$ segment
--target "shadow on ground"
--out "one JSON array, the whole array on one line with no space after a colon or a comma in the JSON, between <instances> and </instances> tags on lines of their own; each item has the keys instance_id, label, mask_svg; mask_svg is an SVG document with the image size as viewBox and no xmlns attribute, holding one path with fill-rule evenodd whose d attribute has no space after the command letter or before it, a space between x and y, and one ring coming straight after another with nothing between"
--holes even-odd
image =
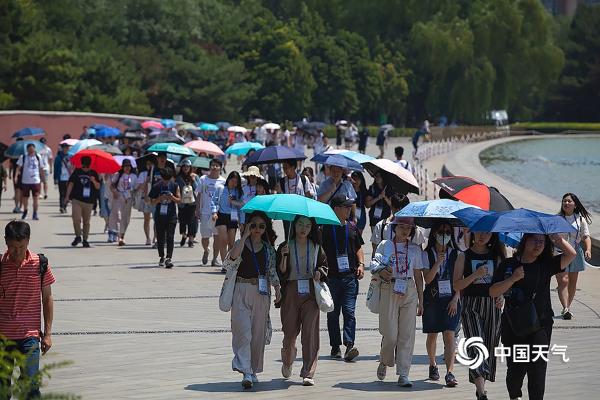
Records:
<instances>
[{"instance_id":1,"label":"shadow on ground","mask_svg":"<svg viewBox=\"0 0 600 400\"><path fill-rule=\"evenodd\" d=\"M297 385L301 385L301 383L289 381L282 378L274 379L270 381L263 381L254 384L253 388L249 390L244 390L241 386L241 381L216 382L200 384L192 384L185 387L185 390L213 393L224 393L247 392L264 392L280 390L287 390L290 386Z\"/></svg>"}]
</instances>

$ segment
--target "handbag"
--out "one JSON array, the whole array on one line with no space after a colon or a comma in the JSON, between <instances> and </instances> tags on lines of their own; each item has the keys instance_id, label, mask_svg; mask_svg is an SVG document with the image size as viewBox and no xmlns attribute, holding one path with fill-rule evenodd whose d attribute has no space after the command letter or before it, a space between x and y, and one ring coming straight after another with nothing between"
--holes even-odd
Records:
<instances>
[{"instance_id":1,"label":"handbag","mask_svg":"<svg viewBox=\"0 0 600 400\"><path fill-rule=\"evenodd\" d=\"M534 292L531 299L522 304L510 307L505 313L508 322L514 334L519 337L524 337L532 334L542 329L541 325L534 301L537 293L536 293L539 283L541 272L538 271L538 273Z\"/></svg>"},{"instance_id":2,"label":"handbag","mask_svg":"<svg viewBox=\"0 0 600 400\"><path fill-rule=\"evenodd\" d=\"M229 312L231 309L233 300L233 296L236 282L237 273L239 266L241 262L241 256L234 260L227 258L222 267L227 270L222 286L221 291L219 298L219 309L224 312Z\"/></svg>"},{"instance_id":3,"label":"handbag","mask_svg":"<svg viewBox=\"0 0 600 400\"><path fill-rule=\"evenodd\" d=\"M376 276L372 276L366 298L366 305L369 310L373 313L378 314L379 312L379 308L381 292L381 280Z\"/></svg>"},{"instance_id":4,"label":"handbag","mask_svg":"<svg viewBox=\"0 0 600 400\"><path fill-rule=\"evenodd\" d=\"M332 296L330 291L326 283L313 280L315 292L316 301L320 310L321 311L327 313L334 311L334 304Z\"/></svg>"}]
</instances>

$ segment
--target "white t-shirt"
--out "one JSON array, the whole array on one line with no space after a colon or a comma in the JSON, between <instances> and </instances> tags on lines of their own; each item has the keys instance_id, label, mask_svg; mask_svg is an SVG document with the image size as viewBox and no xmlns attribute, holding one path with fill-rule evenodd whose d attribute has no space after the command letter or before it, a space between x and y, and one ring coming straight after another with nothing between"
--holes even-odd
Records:
<instances>
[{"instance_id":1,"label":"white t-shirt","mask_svg":"<svg viewBox=\"0 0 600 400\"><path fill-rule=\"evenodd\" d=\"M125 199L130 199L132 192L137 186L138 182L138 178L135 174L131 174L133 173L127 174L123 173L119 179L119 173L115 173L111 179L111 183L117 185L116 189L123 197ZM117 180L119 180L117 184Z\"/></svg>"},{"instance_id":2,"label":"white t-shirt","mask_svg":"<svg viewBox=\"0 0 600 400\"><path fill-rule=\"evenodd\" d=\"M22 175L21 182L24 184L41 184L40 170L40 166L44 170L44 160L40 155L34 154L33 156L25 155L21 156L18 161L17 165L22 168Z\"/></svg>"},{"instance_id":3,"label":"white t-shirt","mask_svg":"<svg viewBox=\"0 0 600 400\"><path fill-rule=\"evenodd\" d=\"M294 179L289 179L286 175L283 179L283 186L281 189L283 193L292 194L296 194L304 196L306 191L303 184L302 179L298 173ZM305 177L305 180L308 184L308 178Z\"/></svg>"},{"instance_id":4,"label":"white t-shirt","mask_svg":"<svg viewBox=\"0 0 600 400\"><path fill-rule=\"evenodd\" d=\"M45 144L44 149L41 150L39 154L42 159L43 159L43 164L44 162L43 168L46 173L49 173L50 169L50 161L53 157L51 148Z\"/></svg>"},{"instance_id":5,"label":"white t-shirt","mask_svg":"<svg viewBox=\"0 0 600 400\"><path fill-rule=\"evenodd\" d=\"M414 173L413 170L412 166L407 160L403 159L399 160L397 160L394 162L407 170L412 173Z\"/></svg>"},{"instance_id":6,"label":"white t-shirt","mask_svg":"<svg viewBox=\"0 0 600 400\"><path fill-rule=\"evenodd\" d=\"M586 220L580 215L574 213L573 215L564 217L572 226L579 231L565 234L560 234L574 247L578 244L586 237L590 236L589 227Z\"/></svg>"},{"instance_id":7,"label":"white t-shirt","mask_svg":"<svg viewBox=\"0 0 600 400\"><path fill-rule=\"evenodd\" d=\"M196 195L200 196L201 208L201 214L211 214L217 211L212 208L213 198L219 186L224 186L225 182L225 178L221 177L215 179L211 178L207 175L203 175L205 176L200 177L200 182L196 189Z\"/></svg>"},{"instance_id":8,"label":"white t-shirt","mask_svg":"<svg viewBox=\"0 0 600 400\"><path fill-rule=\"evenodd\" d=\"M384 240L392 240L394 233L392 228L393 226L387 218L378 222L373 229L371 237L371 243L378 245ZM426 243L429 232L429 230L420 227L416 227L415 234L412 243L420 246Z\"/></svg>"},{"instance_id":9,"label":"white t-shirt","mask_svg":"<svg viewBox=\"0 0 600 400\"><path fill-rule=\"evenodd\" d=\"M410 242L408 246L404 243L395 243L391 240L384 240L378 246L371 262L371 272L377 272L387 267L392 267L394 278L412 277L415 270L423 269L427 263L426 256L421 247ZM396 263L396 254L398 257L398 263ZM394 251L394 245L396 248Z\"/></svg>"}]
</instances>

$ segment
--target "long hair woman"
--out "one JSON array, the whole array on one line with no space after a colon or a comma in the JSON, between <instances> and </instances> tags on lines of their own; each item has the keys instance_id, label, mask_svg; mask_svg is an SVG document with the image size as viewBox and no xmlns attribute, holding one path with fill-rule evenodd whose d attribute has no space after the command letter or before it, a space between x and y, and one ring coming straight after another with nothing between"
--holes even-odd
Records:
<instances>
[{"instance_id":1,"label":"long hair woman","mask_svg":"<svg viewBox=\"0 0 600 400\"><path fill-rule=\"evenodd\" d=\"M365 203L367 195L367 190L365 181L364 176L361 172L355 171L351 175L351 182L356 193L356 208L354 218L356 221L357 227L361 235L366 225L366 220L367 222Z\"/></svg>"},{"instance_id":2,"label":"long hair woman","mask_svg":"<svg viewBox=\"0 0 600 400\"><path fill-rule=\"evenodd\" d=\"M556 278L558 285L558 295L563 308L561 314L564 320L569 320L574 316L570 308L576 293L578 274L585 270L585 260L590 260L592 245L589 230L589 226L592 222L591 215L585 208L577 196L572 193L566 193L562 198L560 214L578 231L563 235L569 243L575 248L577 255L573 261L567 267L564 272L557 274Z\"/></svg>"},{"instance_id":3,"label":"long hair woman","mask_svg":"<svg viewBox=\"0 0 600 400\"><path fill-rule=\"evenodd\" d=\"M152 231L152 240L150 233L150 224L153 212L155 208L148 197L149 192L152 186L152 177L150 173L152 170L153 164L151 160L146 160L145 170L138 175L137 186L138 196L140 200L137 203L137 210L143 213L143 227L146 240L146 245L151 245L155 238L156 232L154 228Z\"/></svg>"},{"instance_id":4,"label":"long hair woman","mask_svg":"<svg viewBox=\"0 0 600 400\"><path fill-rule=\"evenodd\" d=\"M179 220L179 228L182 238L179 246L183 247L187 241L189 247L194 247L194 241L198 228L198 220L196 216L196 191L198 184L198 177L192 170L192 162L188 159L183 159L180 164L180 171L177 177L176 182L179 187L181 195L181 201L178 206L179 210L178 218Z\"/></svg>"},{"instance_id":5,"label":"long hair woman","mask_svg":"<svg viewBox=\"0 0 600 400\"><path fill-rule=\"evenodd\" d=\"M389 217L391 213L386 191L386 185L382 174L378 172L374 177L374 183L369 188L365 200L365 205L369 210L369 221L372 231L378 222Z\"/></svg>"},{"instance_id":6,"label":"long hair woman","mask_svg":"<svg viewBox=\"0 0 600 400\"><path fill-rule=\"evenodd\" d=\"M423 315L423 332L427 334L426 345L429 361L429 379L437 381L440 377L436 361L436 350L438 333L442 333L444 345L444 358L446 366L445 382L447 387L455 387L458 383L453 373L454 363L455 333L459 323L460 311L460 292L454 289L452 283L454 264L458 254L454 240L452 227L449 223L441 222L431 228L427 246L425 250L428 262L423 274L426 286L424 292Z\"/></svg>"},{"instance_id":7,"label":"long hair woman","mask_svg":"<svg viewBox=\"0 0 600 400\"><path fill-rule=\"evenodd\" d=\"M493 283L489 291L490 297L505 296L505 305L501 319L501 338L504 346L511 348L515 345L536 346L549 346L551 338L554 315L550 298L550 283L552 276L564 271L576 255L575 249L560 235L525 234L521 240L515 256L507 259L499 265L498 269L494 272ZM544 398L547 361L542 357L525 362L518 360L513 353L507 360L507 370L506 381L509 397L515 399L522 397L522 385L526 374L528 378L528 399L537 400ZM553 246L557 246L562 251L561 255L553 256Z\"/></svg>"},{"instance_id":8,"label":"long hair woman","mask_svg":"<svg viewBox=\"0 0 600 400\"><path fill-rule=\"evenodd\" d=\"M471 232L469 248L463 253L459 253L454 266L454 290L462 292L461 320L465 339L476 337L481 337L490 355L477 369L469 369L469 381L476 385L476 399L481 400L487 400L487 393L485 389L485 381L495 382L496 366L496 359L494 352L500 340L500 319L503 297L494 298L490 297L489 291L494 273L498 266L506 257L506 250L500 241L497 233L481 232ZM469 356L475 358L477 354L476 349L468 348Z\"/></svg>"},{"instance_id":9,"label":"long hair woman","mask_svg":"<svg viewBox=\"0 0 600 400\"><path fill-rule=\"evenodd\" d=\"M383 335L377 376L379 380L385 380L387 368L396 365L396 373L399 377L398 385L404 387L412 387L412 383L409 379L409 375L414 349L416 322L416 316L422 315L423 293L423 285L421 269L423 268L423 252L420 247L410 242L416 229L412 218L396 218L392 223L394 227L394 238L390 240L383 240L378 246L371 263L371 272L378 275L382 279L381 296L388 296L387 313L379 313L379 329Z\"/></svg>"},{"instance_id":10,"label":"long hair woman","mask_svg":"<svg viewBox=\"0 0 600 400\"><path fill-rule=\"evenodd\" d=\"M304 386L313 386L320 344L319 335L319 329L320 311L317 304L312 280L319 281L327 281L327 261L325 253L321 247L320 232L314 219L301 216L297 216L292 224L289 241L281 244L277 252L277 261L278 271L282 288L282 302L275 307L281 306L280 313L284 337L281 351L282 359L282 374L285 379L289 378L292 373L292 364L296 357L296 338L301 331L302 355L303 366L300 372Z\"/></svg>"},{"instance_id":11,"label":"long hair woman","mask_svg":"<svg viewBox=\"0 0 600 400\"><path fill-rule=\"evenodd\" d=\"M118 234L118 246L125 246L124 236L130 222L132 205L134 197L133 193L137 184L137 177L129 159L124 159L120 170L111 177L111 184L110 189L113 199L109 219L109 232L113 232L115 235Z\"/></svg>"},{"instance_id":12,"label":"long hair woman","mask_svg":"<svg viewBox=\"0 0 600 400\"><path fill-rule=\"evenodd\" d=\"M240 209L243 205L243 194L241 177L237 171L231 171L226 179L224 186L219 186L215 194L218 212L217 213L217 219L215 224L218 232L219 252L221 255L221 260L224 261L227 251L232 248L235 240L236 232L239 223ZM221 272L225 272L224 267Z\"/></svg>"},{"instance_id":13,"label":"long hair woman","mask_svg":"<svg viewBox=\"0 0 600 400\"><path fill-rule=\"evenodd\" d=\"M258 382L257 374L263 371L264 350L266 345L270 340L270 325L269 316L271 285L275 290L275 303L279 302L281 297L279 280L276 270L276 256L273 246L276 236L273 230L271 221L263 212L255 212L247 216L247 223L240 240L235 243L227 255L227 261L223 264L227 268L237 268L236 282L233 297L231 313L232 347L234 355L232 366L233 370L243 374L242 385L246 390Z\"/></svg>"}]
</instances>

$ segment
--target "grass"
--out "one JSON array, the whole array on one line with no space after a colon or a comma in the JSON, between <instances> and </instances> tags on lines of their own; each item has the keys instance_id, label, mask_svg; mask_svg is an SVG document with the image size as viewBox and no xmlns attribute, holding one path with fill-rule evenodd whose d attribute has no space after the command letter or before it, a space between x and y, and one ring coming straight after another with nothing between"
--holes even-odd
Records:
<instances>
[{"instance_id":1,"label":"grass","mask_svg":"<svg viewBox=\"0 0 600 400\"><path fill-rule=\"evenodd\" d=\"M600 131L600 122L596 123L580 122L525 122L521 123L516 123L511 125L511 129L518 130L534 130L542 132L554 133L572 130L573 131Z\"/></svg>"},{"instance_id":2,"label":"grass","mask_svg":"<svg viewBox=\"0 0 600 400\"><path fill-rule=\"evenodd\" d=\"M417 128L395 128L388 133L388 137L412 137ZM332 125L328 125L324 130L324 132L327 138L336 138L336 127ZM379 126L368 126L367 128L369 132L369 137L376 137L379 130Z\"/></svg>"}]
</instances>

